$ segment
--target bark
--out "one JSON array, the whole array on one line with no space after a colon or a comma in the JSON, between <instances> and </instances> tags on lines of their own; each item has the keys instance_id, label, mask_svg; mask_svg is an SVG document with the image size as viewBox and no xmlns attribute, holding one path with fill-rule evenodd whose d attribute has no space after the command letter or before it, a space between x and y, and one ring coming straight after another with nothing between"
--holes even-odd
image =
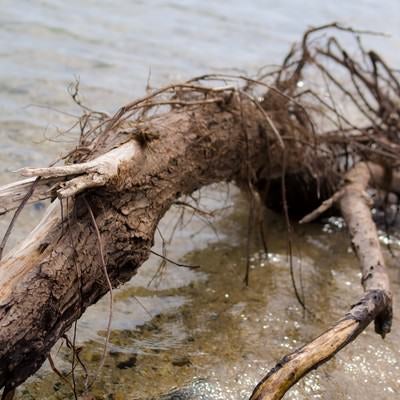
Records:
<instances>
[{"instance_id":1,"label":"bark","mask_svg":"<svg viewBox=\"0 0 400 400\"><path fill-rule=\"evenodd\" d=\"M280 174L282 150L275 136L271 134L264 116L251 101L231 95L218 105L200 105L172 111L142 123L139 130L153 133L151 141L139 144L135 137L135 133L124 127L110 133L102 148L107 154L85 164L36 170L26 169L22 171L25 175L37 175L42 177L38 184L37 199L57 195L62 199L70 194L86 190L84 195L94 213L101 236L109 276L114 287L130 279L139 267L148 257L157 224L173 202L183 194L191 193L202 186L220 181L248 182L250 172L261 175L264 168L268 145L274 156L269 159L269 174ZM97 239L83 197L76 196L75 203L71 198L53 202L42 222L16 251L9 254L0 264L0 385L8 391L20 384L41 366L54 344L89 305L93 304L108 291L101 265ZM27 181L0 190L2 195L11 189L21 193L26 189ZM22 195L18 194L15 198L3 203L5 209L15 208ZM92 188L98 185L105 185L100 191Z\"/></svg>"}]
</instances>

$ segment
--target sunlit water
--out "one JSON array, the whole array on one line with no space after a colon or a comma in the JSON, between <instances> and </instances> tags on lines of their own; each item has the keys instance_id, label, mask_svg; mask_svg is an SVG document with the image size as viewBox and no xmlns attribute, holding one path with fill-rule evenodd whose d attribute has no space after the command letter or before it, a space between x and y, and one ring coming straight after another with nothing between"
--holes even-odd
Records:
<instances>
[{"instance_id":1,"label":"sunlit water","mask_svg":"<svg viewBox=\"0 0 400 400\"><path fill-rule=\"evenodd\" d=\"M256 383L279 358L318 334L343 314L361 293L357 263L350 251L346 233L333 221L327 225L296 228L294 266L307 303L316 317L304 316L294 296L289 276L285 228L281 218L267 215L269 254L265 253L257 242L252 243L250 285L247 289L243 283L246 248L246 204L236 195L225 195L225 187L215 187L203 193L202 204L210 209L231 206L223 215L217 217L213 228L187 213L186 225L177 230L169 250L169 257L200 265L200 269L189 269L168 265L161 277L153 278L160 264L156 257L151 258L131 281L115 293L111 345L102 374L91 391L99 399L146 399L160 396L177 388L176 396L206 399L245 399ZM398 0L374 1L214 1L46 1L0 0L0 184L16 179L10 172L23 166L45 165L64 152L75 140L74 136L59 136L56 128L66 128L80 112L70 100L67 90L69 84L79 77L82 97L89 106L109 112L144 92L147 81L156 86L208 72L237 69L254 75L262 65L279 63L291 44L309 26L333 21L392 34L392 38L365 37L366 43L380 52L395 66L400 66L400 4ZM397 399L400 392L400 348L399 317L395 316L393 331L383 342L371 329L327 364L311 374L287 394L286 399ZM101 356L107 320L108 303L106 298L87 312L78 323L77 342L83 347L81 357L93 376ZM70 389L46 366L17 394L20 399L55 399L72 398ZM22 238L40 217L43 207L39 205L26 210L11 243ZM54 358L61 372L68 371L70 354L57 346ZM395 295L400 289L398 266L388 255ZM171 232L177 213L172 210L162 224L164 234ZM83 372L78 368L77 379L81 389ZM0 230L4 231L8 219L1 219ZM400 308L395 297L395 312Z\"/></svg>"}]
</instances>

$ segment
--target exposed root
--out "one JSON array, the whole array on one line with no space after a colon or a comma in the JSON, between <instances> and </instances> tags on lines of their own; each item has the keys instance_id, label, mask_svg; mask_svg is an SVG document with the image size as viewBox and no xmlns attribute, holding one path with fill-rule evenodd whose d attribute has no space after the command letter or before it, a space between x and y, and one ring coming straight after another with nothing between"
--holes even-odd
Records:
<instances>
[{"instance_id":1,"label":"exposed root","mask_svg":"<svg viewBox=\"0 0 400 400\"><path fill-rule=\"evenodd\" d=\"M75 392L73 387L69 381L59 370L56 366L53 359L51 355L49 353L48 359L50 366L53 372L68 386L69 386L72 392Z\"/></svg>"},{"instance_id":2,"label":"exposed root","mask_svg":"<svg viewBox=\"0 0 400 400\"><path fill-rule=\"evenodd\" d=\"M376 290L368 292L357 304L353 306L348 314L331 328L308 344L281 359L277 364L256 387L250 398L252 400L277 400L281 399L290 387L291 387L306 374L330 359L340 350L345 346L353 341L369 324L373 320L386 310L390 301L383 291Z\"/></svg>"}]
</instances>

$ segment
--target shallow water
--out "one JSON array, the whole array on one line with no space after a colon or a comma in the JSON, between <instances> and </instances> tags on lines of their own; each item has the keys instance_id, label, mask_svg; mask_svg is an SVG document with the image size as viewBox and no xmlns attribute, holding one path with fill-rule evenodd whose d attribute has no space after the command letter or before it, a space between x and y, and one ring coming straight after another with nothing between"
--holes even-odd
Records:
<instances>
[{"instance_id":1,"label":"shallow water","mask_svg":"<svg viewBox=\"0 0 400 400\"><path fill-rule=\"evenodd\" d=\"M16 179L11 171L26 165L35 166L47 164L73 144L75 135L59 136L57 129L68 127L79 112L70 100L66 88L78 76L80 80L82 97L89 106L110 111L144 92L147 80L154 86L208 72L237 68L253 75L262 65L279 63L289 47L307 27L335 20L361 28L392 33L392 39L366 37L366 44L379 50L394 66L400 66L400 3L396 0L386 0L384 4L371 0L323 2L319 1L183 1L48 1L0 0L0 144L0 184ZM342 314L361 292L357 263L348 248L347 235L334 224L297 228L295 260L296 272L301 268L304 294L308 305L317 317L305 317L297 303L289 280L285 227L280 217L268 214L269 240L268 258L257 242L252 244L252 264L250 288L243 286L247 235L245 202L236 194L225 195L225 186L217 186L203 192L203 205L209 208L233 206L215 221L218 238L211 227L195 218L175 234L168 256L202 266L194 270L169 265L161 278L149 284L160 263L154 256L143 266L138 275L116 293L110 351L101 378L92 390L98 398L129 399L157 397L176 388L188 387L187 393L205 399L241 399L247 396L258 379L284 354L318 334ZM397 399L400 391L399 318L395 317L393 331L384 342L369 329L352 345L296 386L285 399L363 399L367 398ZM86 312L78 325L78 343L83 346L82 358L92 373L96 370L102 350L108 305L106 298ZM19 391L19 399L71 398L71 391L46 366ZM39 205L26 210L11 243L24 237L41 215L43 207ZM70 354L63 347L55 359L60 370L68 370ZM398 266L392 261L393 292L400 293ZM167 236L177 215L173 210L163 222L163 232ZM0 232L4 231L8 219L1 219ZM80 384L83 371L78 371L77 378ZM395 310L400 306L396 297Z\"/></svg>"},{"instance_id":2,"label":"shallow water","mask_svg":"<svg viewBox=\"0 0 400 400\"><path fill-rule=\"evenodd\" d=\"M215 225L219 238L210 230L208 240L202 235L187 236L204 226L189 215L184 220L185 229L177 231L174 242L185 255L182 260L191 265L200 265L199 269L183 269L169 264L160 279L151 281L160 263L154 256L141 269L138 275L115 293L114 315L109 353L102 375L90 391L96 398L139 399L160 398L163 394L172 392L166 399L234 400L247 398L256 383L281 357L322 332L345 313L361 294L360 273L340 219L332 219L325 224L296 228L294 266L297 282L302 282L302 289L306 304L315 316L305 316L294 295L290 280L285 226L281 217L270 213L266 216L265 225L272 228L268 236L268 254L255 240L251 244L250 286L246 287L243 282L246 260L247 208L244 200L236 193L233 206L216 218ZM399 317L396 313L392 333L383 341L370 328L331 361L309 375L287 394L286 399L396 399L399 393L400 381ZM107 298L86 312L78 325L78 342L82 346L81 359L90 371L96 371L102 353L108 309ZM55 374L44 368L20 390L20 399L44 398L49 399L73 398L70 392ZM69 369L70 353L63 347L56 358L59 369L66 373ZM395 294L400 288L398 265L387 253ZM171 212L160 224L164 232L174 225L168 218L175 218ZM83 371L77 369L78 387L82 387ZM397 255L400 248L396 241L393 248ZM396 296L394 305L397 310L400 302ZM204 195L215 193L216 189Z\"/></svg>"}]
</instances>

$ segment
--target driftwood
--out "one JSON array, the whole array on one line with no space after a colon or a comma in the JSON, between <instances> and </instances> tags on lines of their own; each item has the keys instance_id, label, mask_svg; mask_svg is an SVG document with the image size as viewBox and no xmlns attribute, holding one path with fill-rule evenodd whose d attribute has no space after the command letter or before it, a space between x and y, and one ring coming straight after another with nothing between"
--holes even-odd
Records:
<instances>
[{"instance_id":1,"label":"driftwood","mask_svg":"<svg viewBox=\"0 0 400 400\"><path fill-rule=\"evenodd\" d=\"M376 164L366 163L359 163L346 174L344 187L332 197L338 202L352 240L352 246L359 259L362 272L362 282L365 292L364 296L355 304L351 308L349 312L330 329L308 344L296 350L282 359L278 363L257 386L251 396L251 400L272 400L281 399L286 391L307 373L332 357L342 348L355 339L371 322L375 320L375 331L383 337L390 331L392 322L392 296L383 256L381 251L377 232L370 209L373 204L367 192L368 187L372 185L394 192L400 193L400 174L388 179L385 172L384 168ZM301 222L309 222L325 211L327 203L333 205L333 201L329 199L319 209L305 217Z\"/></svg>"},{"instance_id":2,"label":"driftwood","mask_svg":"<svg viewBox=\"0 0 400 400\"><path fill-rule=\"evenodd\" d=\"M337 204L347 224L362 270L365 295L333 328L281 361L255 389L251 399L279 399L302 376L328 359L352 340L374 319L377 332L383 336L389 332L391 324L391 294L366 191L371 185L387 192L400 190L397 162L400 146L396 133L398 128L400 86L394 73L375 52L366 53L359 41L360 51L369 64L365 65L351 58L335 38L328 38L324 45L309 44L309 36L320 30L333 28L355 34L353 30L333 24L306 32L299 48L292 48L279 71L256 78L206 75L181 84L171 85L123 107L113 117L85 109L79 124L81 136L77 147L64 158L65 164L38 169L26 168L19 171L27 179L0 188L0 214L15 210L17 217L22 205L49 197L52 202L43 220L18 248L7 254L0 262L0 383L6 397L41 366L54 344L88 307L109 291L109 282L115 287L130 279L149 256L158 222L172 204L179 198L213 182L234 181L251 195L259 210L262 202L279 209L285 214L290 234L289 216L297 212L307 213L326 200L308 219L318 216L332 205ZM313 88L301 89L305 78L317 79L317 73L358 110L357 121L338 111L330 89L331 101L327 103ZM323 61L327 60L349 72L353 90L341 82Z\"/></svg>"},{"instance_id":3,"label":"driftwood","mask_svg":"<svg viewBox=\"0 0 400 400\"><path fill-rule=\"evenodd\" d=\"M63 200L66 190L74 190L110 180L106 190L89 192L85 197L95 215L105 253L109 277L115 287L132 277L137 269L147 258L153 242L154 232L160 219L175 200L184 194L193 192L200 186L223 180L246 180L248 160L256 171L264 166L266 136L262 131L267 129L264 117L249 100L243 98L239 105L238 99L229 94L225 106L207 105L198 109L171 112L152 119L140 127L158 136L145 145L140 145L134 134L123 129L119 133L123 146L110 150L109 163L102 163L99 171L96 159L86 165L73 165L65 167L35 170L23 170L24 174L43 176L43 188L47 190L48 177L53 185L58 176L60 189L53 189ZM73 208L73 200L54 201L40 224L21 245L2 260L0 272L0 384L12 389L37 370L46 358L52 346L90 304L95 302L108 291L99 257L97 241L87 208L83 200L77 197ZM279 148L272 138L270 145L275 151L279 161ZM243 134L240 121L246 119L246 135Z\"/></svg>"}]
</instances>

